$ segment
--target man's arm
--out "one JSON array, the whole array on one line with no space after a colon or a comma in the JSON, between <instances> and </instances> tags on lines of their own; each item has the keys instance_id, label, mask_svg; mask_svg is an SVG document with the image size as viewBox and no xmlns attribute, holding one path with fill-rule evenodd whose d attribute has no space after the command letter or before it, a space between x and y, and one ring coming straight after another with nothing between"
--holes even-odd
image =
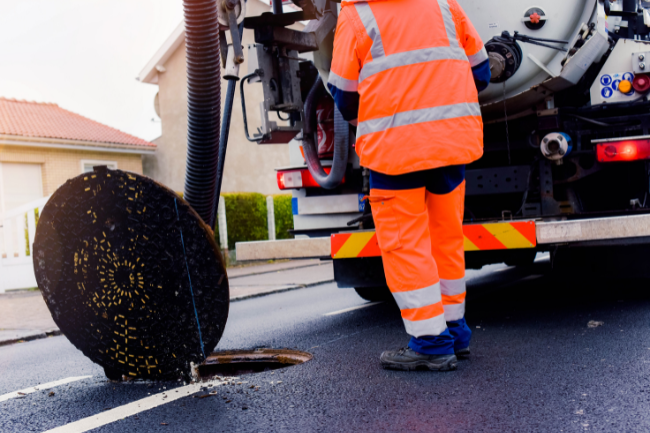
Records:
<instances>
[{"instance_id":1,"label":"man's arm","mask_svg":"<svg viewBox=\"0 0 650 433\"><path fill-rule=\"evenodd\" d=\"M463 47L470 63L476 87L479 92L485 89L489 84L491 77L488 55L480 36L460 5L454 0L449 0L450 8L454 16L462 47Z\"/></svg>"},{"instance_id":2,"label":"man's arm","mask_svg":"<svg viewBox=\"0 0 650 433\"><path fill-rule=\"evenodd\" d=\"M357 54L357 41L352 25L347 18L347 14L342 10L338 20L334 43L333 58L329 77L327 85L333 97L336 104L344 119L356 126L357 121L359 104L358 83L360 68L360 63Z\"/></svg>"}]
</instances>

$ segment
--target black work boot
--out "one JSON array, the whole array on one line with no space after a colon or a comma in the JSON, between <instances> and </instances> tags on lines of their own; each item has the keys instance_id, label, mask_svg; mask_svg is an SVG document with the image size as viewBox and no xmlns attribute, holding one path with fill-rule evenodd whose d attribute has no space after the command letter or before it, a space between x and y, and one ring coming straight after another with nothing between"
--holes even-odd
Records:
<instances>
[{"instance_id":1,"label":"black work boot","mask_svg":"<svg viewBox=\"0 0 650 433\"><path fill-rule=\"evenodd\" d=\"M438 355L432 355L420 354L407 347L394 351L386 351L382 353L380 360L383 368L390 369L412 371L418 369L426 369L436 371L447 371L456 369L457 365L457 358L454 354Z\"/></svg>"}]
</instances>

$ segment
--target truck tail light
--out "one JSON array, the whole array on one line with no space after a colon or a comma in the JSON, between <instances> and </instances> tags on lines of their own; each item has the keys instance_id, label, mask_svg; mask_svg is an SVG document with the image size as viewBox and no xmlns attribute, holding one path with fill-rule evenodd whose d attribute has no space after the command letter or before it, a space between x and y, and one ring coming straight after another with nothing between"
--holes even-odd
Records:
<instances>
[{"instance_id":1,"label":"truck tail light","mask_svg":"<svg viewBox=\"0 0 650 433\"><path fill-rule=\"evenodd\" d=\"M629 161L650 159L650 140L646 139L637 140L627 140L601 143L597 145L597 157L599 162L606 162Z\"/></svg>"},{"instance_id":2,"label":"truck tail light","mask_svg":"<svg viewBox=\"0 0 650 433\"><path fill-rule=\"evenodd\" d=\"M277 183L280 190L292 189L320 187L310 173L308 169L300 169L296 170L277 171ZM332 169L329 167L325 167L324 170L328 175ZM345 177L342 181L345 182Z\"/></svg>"}]
</instances>

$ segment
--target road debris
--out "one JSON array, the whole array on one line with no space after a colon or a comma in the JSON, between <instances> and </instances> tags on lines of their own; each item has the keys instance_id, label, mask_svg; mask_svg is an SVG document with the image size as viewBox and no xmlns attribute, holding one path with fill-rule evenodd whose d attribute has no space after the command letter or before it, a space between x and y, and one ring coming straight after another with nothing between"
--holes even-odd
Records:
<instances>
[{"instance_id":1,"label":"road debris","mask_svg":"<svg viewBox=\"0 0 650 433\"><path fill-rule=\"evenodd\" d=\"M604 323L605 322L601 321L590 320L587 325L588 328L595 328L604 325Z\"/></svg>"},{"instance_id":2,"label":"road debris","mask_svg":"<svg viewBox=\"0 0 650 433\"><path fill-rule=\"evenodd\" d=\"M53 397L55 394L56 393L52 391L50 392L49 392L48 396L51 397Z\"/></svg>"}]
</instances>

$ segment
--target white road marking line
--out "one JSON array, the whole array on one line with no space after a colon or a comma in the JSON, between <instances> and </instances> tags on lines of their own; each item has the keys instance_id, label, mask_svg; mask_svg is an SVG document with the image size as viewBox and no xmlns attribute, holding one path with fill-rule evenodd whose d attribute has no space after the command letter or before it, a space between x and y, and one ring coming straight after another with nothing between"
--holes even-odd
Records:
<instances>
[{"instance_id":1,"label":"white road marking line","mask_svg":"<svg viewBox=\"0 0 650 433\"><path fill-rule=\"evenodd\" d=\"M206 381L168 390L133 402L59 427L49 430L43 433L83 433L100 427L125 418L154 408L190 395L200 391L201 387L211 387L223 385L223 381Z\"/></svg>"},{"instance_id":2,"label":"white road marking line","mask_svg":"<svg viewBox=\"0 0 650 433\"><path fill-rule=\"evenodd\" d=\"M340 310L324 314L324 316L330 316L337 315L352 311L369 307L378 304L382 303L384 301L378 301L376 302L372 302L358 306Z\"/></svg>"},{"instance_id":3,"label":"white road marking line","mask_svg":"<svg viewBox=\"0 0 650 433\"><path fill-rule=\"evenodd\" d=\"M93 376L81 376L77 377L71 377L64 379L39 385L14 392L9 393L0 395L0 402L15 398L24 395L33 393L40 390L45 390L50 389L55 387L84 379L90 378Z\"/></svg>"}]
</instances>

